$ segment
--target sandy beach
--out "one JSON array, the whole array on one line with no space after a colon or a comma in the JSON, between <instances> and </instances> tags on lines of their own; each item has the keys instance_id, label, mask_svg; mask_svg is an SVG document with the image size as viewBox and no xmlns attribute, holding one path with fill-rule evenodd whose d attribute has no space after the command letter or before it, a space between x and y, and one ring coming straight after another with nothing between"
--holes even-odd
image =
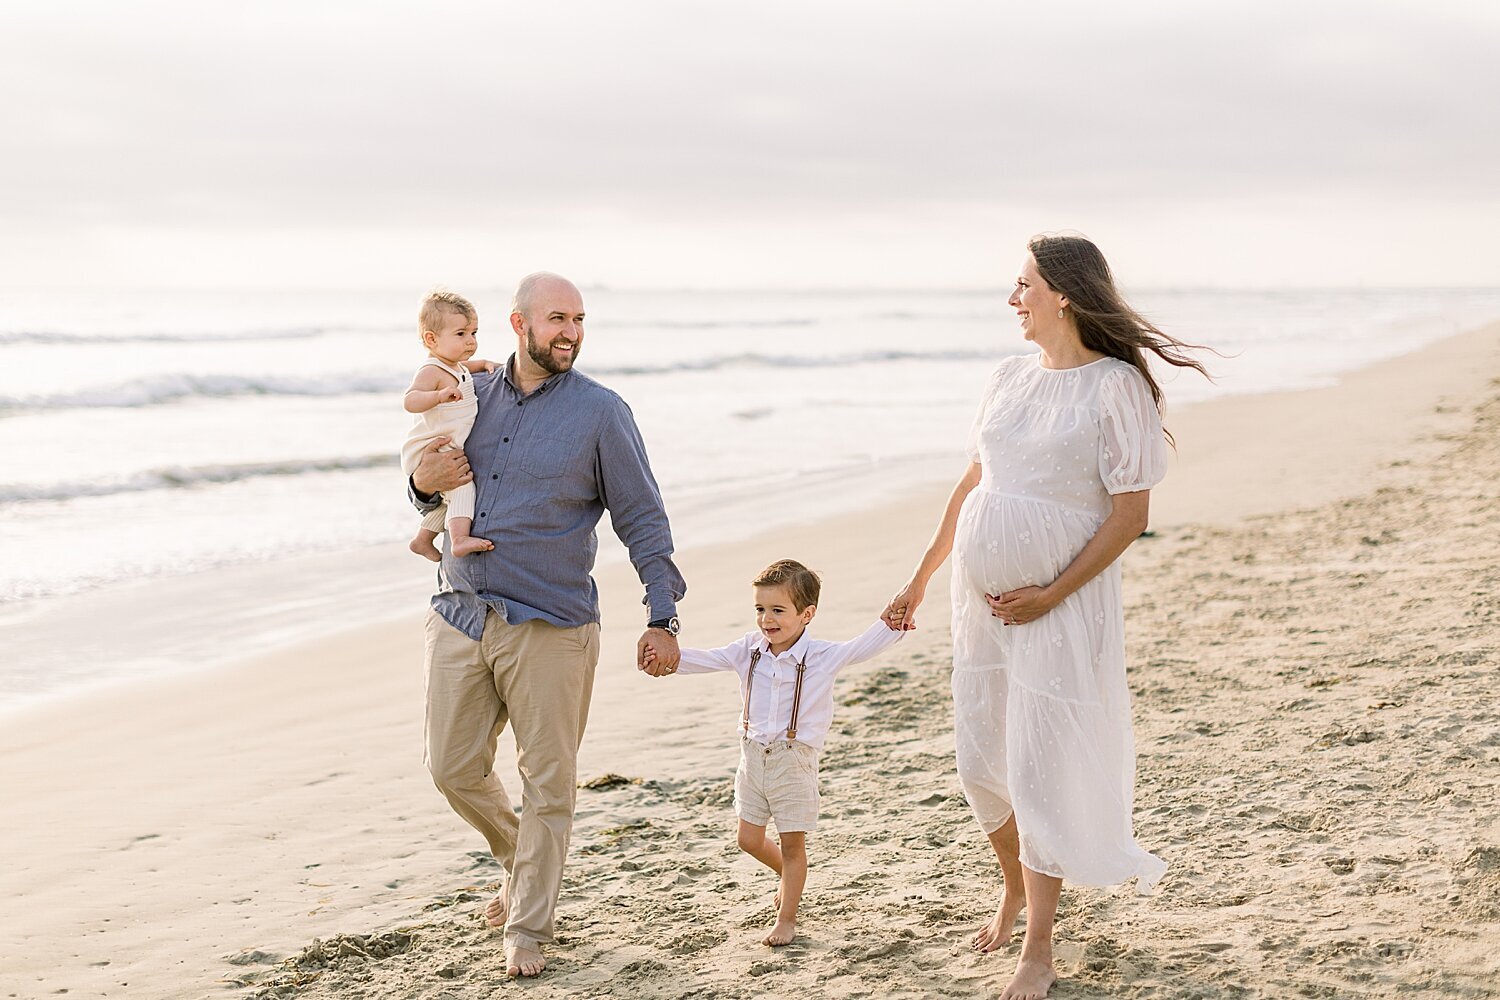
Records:
<instances>
[{"instance_id":1,"label":"sandy beach","mask_svg":"<svg viewBox=\"0 0 1500 1000\"><path fill-rule=\"evenodd\" d=\"M946 586L934 587L914 632L883 656L845 672L823 766L824 806L797 943L774 952L758 943L771 914L772 879L734 847L730 799L738 693L726 677L646 678L632 666L640 590L627 565L601 571L605 629L573 845L548 972L538 981L505 981L499 940L478 915L501 870L433 788L421 762L421 613L217 667L91 690L7 717L0 733L0 781L8 802L0 840L0 996L454 998L514 993L540 997L971 997L997 994L1013 970L1017 946L979 957L966 944L997 898L998 870L961 796L953 767ZM1127 628L1138 747L1137 836L1172 865L1155 896L1066 887L1058 915L1059 997L1500 997L1500 715L1493 688L1500 649L1500 324L1358 371L1331 388L1227 398L1167 413L1180 450L1170 477L1153 495L1153 533L1126 553ZM710 547L679 537L686 642L714 646L750 628L748 579L773 557L798 557L825 577L816 634L842 639L867 625L911 568L938 515L949 485L921 481L895 499L840 518ZM179 628L215 628L208 600L199 619L178 613ZM503 740L501 773L517 784Z\"/></svg>"}]
</instances>

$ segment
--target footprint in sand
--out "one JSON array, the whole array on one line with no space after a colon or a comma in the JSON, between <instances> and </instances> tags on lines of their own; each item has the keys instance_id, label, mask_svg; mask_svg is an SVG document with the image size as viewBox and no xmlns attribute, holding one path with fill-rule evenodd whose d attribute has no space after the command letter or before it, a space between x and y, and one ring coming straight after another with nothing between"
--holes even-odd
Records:
<instances>
[{"instance_id":1,"label":"footprint in sand","mask_svg":"<svg viewBox=\"0 0 1500 1000\"><path fill-rule=\"evenodd\" d=\"M688 955L712 949L728 940L728 933L721 929L699 928L676 937L666 944L666 948L675 955Z\"/></svg>"}]
</instances>

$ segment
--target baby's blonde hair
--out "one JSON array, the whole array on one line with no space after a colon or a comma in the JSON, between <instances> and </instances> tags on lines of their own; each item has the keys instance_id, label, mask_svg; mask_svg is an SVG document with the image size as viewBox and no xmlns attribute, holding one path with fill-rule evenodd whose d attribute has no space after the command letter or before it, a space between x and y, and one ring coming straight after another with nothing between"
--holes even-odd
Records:
<instances>
[{"instance_id":1,"label":"baby's blonde hair","mask_svg":"<svg viewBox=\"0 0 1500 1000\"><path fill-rule=\"evenodd\" d=\"M425 332L430 330L436 332L445 314L461 314L470 322L477 320L477 312L472 304L465 298L452 291L440 287L432 290L423 298L419 311L419 336L425 344Z\"/></svg>"}]
</instances>

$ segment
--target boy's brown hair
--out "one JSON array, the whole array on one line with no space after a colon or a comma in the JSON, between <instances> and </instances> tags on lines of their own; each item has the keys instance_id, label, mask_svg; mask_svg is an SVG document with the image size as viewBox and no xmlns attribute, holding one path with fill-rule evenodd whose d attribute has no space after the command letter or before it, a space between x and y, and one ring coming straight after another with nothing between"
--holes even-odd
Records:
<instances>
[{"instance_id":1,"label":"boy's brown hair","mask_svg":"<svg viewBox=\"0 0 1500 1000\"><path fill-rule=\"evenodd\" d=\"M424 337L426 331L438 331L442 318L446 314L462 314L467 321L474 322L477 318L477 312L472 304L465 298L454 292L441 288L436 288L427 294L422 301L419 311L419 337Z\"/></svg>"},{"instance_id":2,"label":"boy's brown hair","mask_svg":"<svg viewBox=\"0 0 1500 1000\"><path fill-rule=\"evenodd\" d=\"M812 605L816 605L820 597L821 581L816 573L795 560L784 559L776 561L764 569L752 582L752 586L785 586L791 598L795 609L798 613Z\"/></svg>"}]
</instances>

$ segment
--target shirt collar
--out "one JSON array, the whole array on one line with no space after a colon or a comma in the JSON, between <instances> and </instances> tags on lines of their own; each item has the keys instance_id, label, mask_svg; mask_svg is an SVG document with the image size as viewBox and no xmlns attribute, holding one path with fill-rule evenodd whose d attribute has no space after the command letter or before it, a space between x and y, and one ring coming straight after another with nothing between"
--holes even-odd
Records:
<instances>
[{"instance_id":1,"label":"shirt collar","mask_svg":"<svg viewBox=\"0 0 1500 1000\"><path fill-rule=\"evenodd\" d=\"M802 633L792 647L780 654L784 656L789 654L799 662L804 662L811 639L811 631L810 626L804 628ZM778 655L771 652L769 642L764 635L757 631L757 639L755 645L765 655L775 659Z\"/></svg>"},{"instance_id":2,"label":"shirt collar","mask_svg":"<svg viewBox=\"0 0 1500 1000\"><path fill-rule=\"evenodd\" d=\"M500 374L506 385L518 396L525 398L519 387L512 378L512 374L517 355L513 353L502 368ZM571 374L571 369L567 372L551 375L534 390L531 395L542 393L561 381Z\"/></svg>"}]
</instances>

